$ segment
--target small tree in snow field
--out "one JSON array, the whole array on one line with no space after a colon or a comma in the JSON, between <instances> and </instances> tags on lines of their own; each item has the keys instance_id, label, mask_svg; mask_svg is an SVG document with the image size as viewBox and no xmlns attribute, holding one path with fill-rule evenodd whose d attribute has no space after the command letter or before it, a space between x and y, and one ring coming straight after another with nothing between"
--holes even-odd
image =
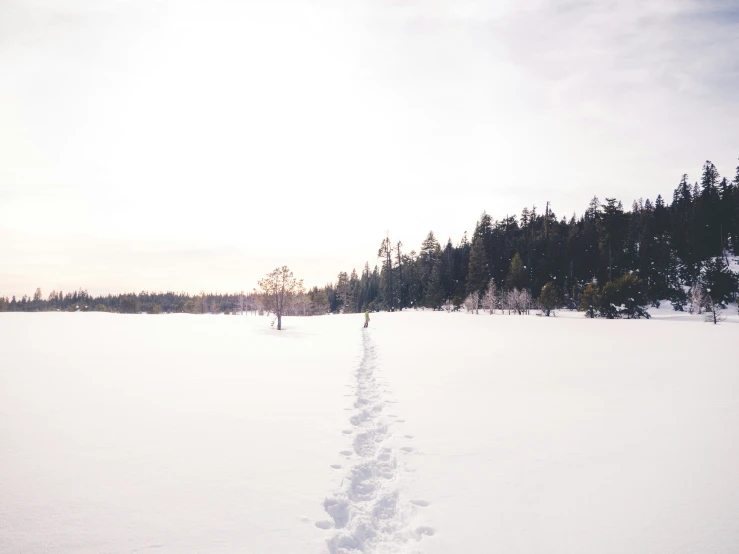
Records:
<instances>
[{"instance_id":1,"label":"small tree in snow field","mask_svg":"<svg viewBox=\"0 0 739 554\"><path fill-rule=\"evenodd\" d=\"M479 314L479 292L473 290L467 297L464 302L465 307L468 313L473 313Z\"/></svg>"},{"instance_id":2,"label":"small tree in snow field","mask_svg":"<svg viewBox=\"0 0 739 554\"><path fill-rule=\"evenodd\" d=\"M491 279L483 296L482 300L482 304L483 308L488 310L490 314L494 314L496 309L498 299L497 298L497 294L495 282Z\"/></svg>"},{"instance_id":3,"label":"small tree in snow field","mask_svg":"<svg viewBox=\"0 0 739 554\"><path fill-rule=\"evenodd\" d=\"M600 290L598 286L594 281L588 284L583 292L578 310L580 311L584 311L587 318L595 318L600 304L601 298Z\"/></svg>"},{"instance_id":4,"label":"small tree in snow field","mask_svg":"<svg viewBox=\"0 0 739 554\"><path fill-rule=\"evenodd\" d=\"M303 292L303 281L295 278L286 265L281 268L277 268L270 273L263 279L259 281L264 309L270 313L273 313L277 319L277 329L281 331L281 319L283 314L286 310L288 303L297 295Z\"/></svg>"},{"instance_id":5,"label":"small tree in snow field","mask_svg":"<svg viewBox=\"0 0 739 554\"><path fill-rule=\"evenodd\" d=\"M722 307L721 303L714 301L709 294L707 297L707 302L705 318L705 322L711 322L714 324L725 320L725 318L722 314Z\"/></svg>"},{"instance_id":6,"label":"small tree in snow field","mask_svg":"<svg viewBox=\"0 0 739 554\"><path fill-rule=\"evenodd\" d=\"M542 287L538 302L545 316L550 316L550 313L556 308L559 303L559 299L554 284L550 281Z\"/></svg>"},{"instance_id":7,"label":"small tree in snow field","mask_svg":"<svg viewBox=\"0 0 739 554\"><path fill-rule=\"evenodd\" d=\"M513 288L515 289L508 290L505 296L504 303L509 315L512 313L514 314L521 315L528 314L532 301L532 297L527 289L520 290Z\"/></svg>"}]
</instances>

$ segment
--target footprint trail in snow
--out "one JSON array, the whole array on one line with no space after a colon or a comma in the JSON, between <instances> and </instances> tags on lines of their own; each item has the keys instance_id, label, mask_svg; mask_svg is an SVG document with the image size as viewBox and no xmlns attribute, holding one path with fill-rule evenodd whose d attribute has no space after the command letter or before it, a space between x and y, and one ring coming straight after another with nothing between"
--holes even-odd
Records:
<instances>
[{"instance_id":1,"label":"footprint trail in snow","mask_svg":"<svg viewBox=\"0 0 739 554\"><path fill-rule=\"evenodd\" d=\"M367 331L363 331L363 357L354 374L354 407L349 421L352 427L350 433L344 432L352 441L352 449L339 452L346 462L343 466L346 472L342 480L342 490L325 499L324 507L331 520L317 522L316 526L322 529L333 529L334 533L327 541L329 554L374 554L400 552L410 542L416 542L434 533L433 529L428 527L412 529L410 523L415 510L429 505L424 501L402 501L400 494L400 481L403 471L398 462L398 455L408 455L414 448L402 447L400 451L390 446L391 426L403 421L382 414L390 401L384 398L385 387L379 382L375 373L378 366L376 349Z\"/></svg>"}]
</instances>

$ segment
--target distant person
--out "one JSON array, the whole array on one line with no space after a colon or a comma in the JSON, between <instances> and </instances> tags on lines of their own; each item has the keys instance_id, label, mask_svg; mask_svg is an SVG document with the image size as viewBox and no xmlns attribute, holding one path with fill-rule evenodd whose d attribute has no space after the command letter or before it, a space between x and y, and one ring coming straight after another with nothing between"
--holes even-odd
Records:
<instances>
[{"instance_id":1,"label":"distant person","mask_svg":"<svg viewBox=\"0 0 739 554\"><path fill-rule=\"evenodd\" d=\"M364 328L367 328L370 320L369 311L367 310L366 309L364 315L365 317Z\"/></svg>"}]
</instances>

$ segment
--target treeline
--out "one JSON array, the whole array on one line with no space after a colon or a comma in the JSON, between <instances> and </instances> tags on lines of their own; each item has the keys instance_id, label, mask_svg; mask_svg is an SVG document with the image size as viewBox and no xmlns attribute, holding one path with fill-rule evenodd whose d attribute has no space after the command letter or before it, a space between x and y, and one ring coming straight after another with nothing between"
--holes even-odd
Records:
<instances>
[{"instance_id":1,"label":"treeline","mask_svg":"<svg viewBox=\"0 0 739 554\"><path fill-rule=\"evenodd\" d=\"M676 310L721 307L737 297L737 278L728 268L728 254L737 252L739 241L739 166L733 179L723 178L710 160L704 164L700 180L693 183L684 174L672 195L671 204L660 195L654 201L638 199L627 211L616 198L592 199L581 216L558 217L547 201L544 210L524 208L521 215L495 220L484 211L470 237L466 232L456 245L449 239L442 245L431 231L416 252L385 236L378 251L379 265L366 263L360 274L341 272L336 282L301 292L287 303L284 315L315 315L327 313L394 310L416 307L459 309L501 309L513 313L526 313L535 305L547 313L556 308L580 309L593 317L638 317L646 315L644 307L668 299ZM0 297L0 311L92 310L126 313L228 313L259 312L264 306L257 293L218 294L154 293L147 292L91 297L84 289L69 293L53 291L45 300L38 288L34 296L19 299Z\"/></svg>"},{"instance_id":2,"label":"treeline","mask_svg":"<svg viewBox=\"0 0 739 554\"><path fill-rule=\"evenodd\" d=\"M498 221L483 212L471 237L465 234L455 246L450 239L442 245L431 231L418 249L407 251L401 242L385 238L378 249L379 269L365 264L362 274L341 272L336 283L325 286L331 311L396 310L417 306L432 308L468 306L471 295L480 306L492 283L497 293L497 307L507 310L516 290L555 307L580 308L586 288L590 286L586 299L592 315L638 317L645 314L642 306L669 299L676 310L682 310L689 300L693 289L699 288L718 306L736 298L737 280L728 269L728 253L735 252L739 241L739 166L733 180L721 176L712 162L705 162L700 180L692 184L684 174L668 203L660 194L654 201L638 199L627 211L616 198L592 199L581 217L559 218L548 203L543 210L524 208L520 217L510 216Z\"/></svg>"},{"instance_id":3,"label":"treeline","mask_svg":"<svg viewBox=\"0 0 739 554\"><path fill-rule=\"evenodd\" d=\"M25 295L20 299L0 297L0 311L96 311L126 313L222 313L234 311L242 305L251 309L254 305L253 294L202 294L194 296L184 293L167 292L163 293L142 292L100 296L91 296L84 288L73 292L53 291L44 300L41 289L37 289L32 298Z\"/></svg>"},{"instance_id":4,"label":"treeline","mask_svg":"<svg viewBox=\"0 0 739 554\"><path fill-rule=\"evenodd\" d=\"M169 292L163 293L143 292L100 296L91 296L84 288L73 292L53 291L45 298L39 287L31 297L24 295L21 299L0 297L0 311L38 312L43 311L90 311L124 313L147 313L151 314L168 313L218 314L253 313L259 314L264 313L264 301L259 293L214 294L202 292L197 295ZM314 315L325 314L330 310L326 291L316 287L293 298L286 308L285 315Z\"/></svg>"}]
</instances>

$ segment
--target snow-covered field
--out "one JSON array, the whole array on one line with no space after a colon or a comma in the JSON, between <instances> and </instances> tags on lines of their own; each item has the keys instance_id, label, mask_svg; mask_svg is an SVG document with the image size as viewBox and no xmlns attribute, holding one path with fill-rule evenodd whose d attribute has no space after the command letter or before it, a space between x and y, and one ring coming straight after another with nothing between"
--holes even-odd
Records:
<instances>
[{"instance_id":1,"label":"snow-covered field","mask_svg":"<svg viewBox=\"0 0 739 554\"><path fill-rule=\"evenodd\" d=\"M651 321L591 321L565 312L555 318L415 312L373 314L370 329L362 330L362 315L285 319L285 332L271 330L268 319L251 316L121 315L95 313L0 314L0 553L341 553L345 552L642 554L733 553L739 552L739 321L734 314L718 326L662 308Z\"/></svg>"}]
</instances>

